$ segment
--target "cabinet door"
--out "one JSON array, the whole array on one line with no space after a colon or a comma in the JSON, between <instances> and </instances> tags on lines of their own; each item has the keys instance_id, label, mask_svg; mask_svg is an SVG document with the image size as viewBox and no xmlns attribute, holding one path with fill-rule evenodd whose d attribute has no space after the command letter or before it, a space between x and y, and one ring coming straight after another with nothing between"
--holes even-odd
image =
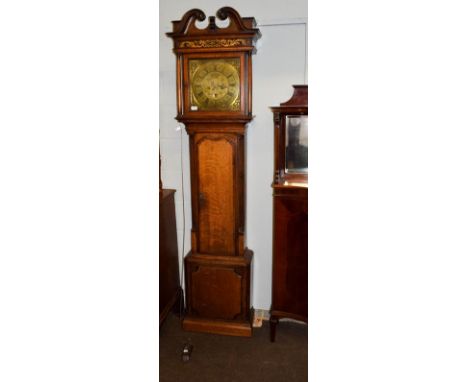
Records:
<instances>
[{"instance_id":1,"label":"cabinet door","mask_svg":"<svg viewBox=\"0 0 468 382\"><path fill-rule=\"evenodd\" d=\"M235 255L235 173L237 140L235 136L226 134L207 134L199 134L196 140L198 167L198 244L199 252L207 254L216 254Z\"/></svg>"},{"instance_id":2,"label":"cabinet door","mask_svg":"<svg viewBox=\"0 0 468 382\"><path fill-rule=\"evenodd\" d=\"M274 310L290 313L304 318L307 317L307 253L308 241L307 222L308 218L307 211L307 191L304 191L304 196L280 195L274 195L274 253L273 276L273 301L272 306Z\"/></svg>"}]
</instances>

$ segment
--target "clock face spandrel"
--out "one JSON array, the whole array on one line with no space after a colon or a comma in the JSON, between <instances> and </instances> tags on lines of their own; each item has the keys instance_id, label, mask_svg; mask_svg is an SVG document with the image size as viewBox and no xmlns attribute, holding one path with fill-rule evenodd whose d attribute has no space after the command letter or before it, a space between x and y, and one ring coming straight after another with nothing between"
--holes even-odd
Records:
<instances>
[{"instance_id":1,"label":"clock face spandrel","mask_svg":"<svg viewBox=\"0 0 468 382\"><path fill-rule=\"evenodd\" d=\"M190 108L191 111L240 111L240 58L224 58L222 59L193 59L189 60L189 76Z\"/></svg>"}]
</instances>

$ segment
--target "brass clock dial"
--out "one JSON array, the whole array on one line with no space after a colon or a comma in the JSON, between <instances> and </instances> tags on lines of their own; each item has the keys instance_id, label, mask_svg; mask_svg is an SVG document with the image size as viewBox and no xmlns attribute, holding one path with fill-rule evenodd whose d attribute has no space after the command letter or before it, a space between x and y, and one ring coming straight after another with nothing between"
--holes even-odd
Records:
<instances>
[{"instance_id":1,"label":"brass clock dial","mask_svg":"<svg viewBox=\"0 0 468 382\"><path fill-rule=\"evenodd\" d=\"M240 110L240 62L239 58L233 58L229 59L193 59L189 61L190 78L189 79L191 105L190 106L190 111L236 111Z\"/></svg>"}]
</instances>

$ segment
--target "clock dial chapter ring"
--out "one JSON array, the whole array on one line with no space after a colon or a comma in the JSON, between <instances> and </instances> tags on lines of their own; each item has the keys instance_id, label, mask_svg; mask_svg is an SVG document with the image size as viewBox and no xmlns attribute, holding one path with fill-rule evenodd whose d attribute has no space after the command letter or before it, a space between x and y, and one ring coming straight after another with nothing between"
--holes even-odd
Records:
<instances>
[{"instance_id":1,"label":"clock dial chapter ring","mask_svg":"<svg viewBox=\"0 0 468 382\"><path fill-rule=\"evenodd\" d=\"M223 60L211 61L200 64L193 73L192 78L192 104L196 106L198 110L237 110L239 105L238 99L240 90L238 73L235 67L229 63Z\"/></svg>"},{"instance_id":2,"label":"clock dial chapter ring","mask_svg":"<svg viewBox=\"0 0 468 382\"><path fill-rule=\"evenodd\" d=\"M216 100L223 98L227 94L228 86L228 81L227 77L223 74L218 72L210 72L201 80L201 84L203 91L208 98Z\"/></svg>"}]
</instances>

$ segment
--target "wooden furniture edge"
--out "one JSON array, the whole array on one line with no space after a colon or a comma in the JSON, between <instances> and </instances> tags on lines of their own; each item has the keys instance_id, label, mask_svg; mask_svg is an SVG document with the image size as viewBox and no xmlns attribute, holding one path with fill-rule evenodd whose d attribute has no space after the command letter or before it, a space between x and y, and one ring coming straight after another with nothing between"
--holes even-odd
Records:
<instances>
[{"instance_id":1,"label":"wooden furniture edge","mask_svg":"<svg viewBox=\"0 0 468 382\"><path fill-rule=\"evenodd\" d=\"M252 327L250 323L246 322L235 322L216 320L203 319L199 319L191 317L185 317L182 324L184 330L198 332L226 335L248 337L252 337Z\"/></svg>"}]
</instances>

